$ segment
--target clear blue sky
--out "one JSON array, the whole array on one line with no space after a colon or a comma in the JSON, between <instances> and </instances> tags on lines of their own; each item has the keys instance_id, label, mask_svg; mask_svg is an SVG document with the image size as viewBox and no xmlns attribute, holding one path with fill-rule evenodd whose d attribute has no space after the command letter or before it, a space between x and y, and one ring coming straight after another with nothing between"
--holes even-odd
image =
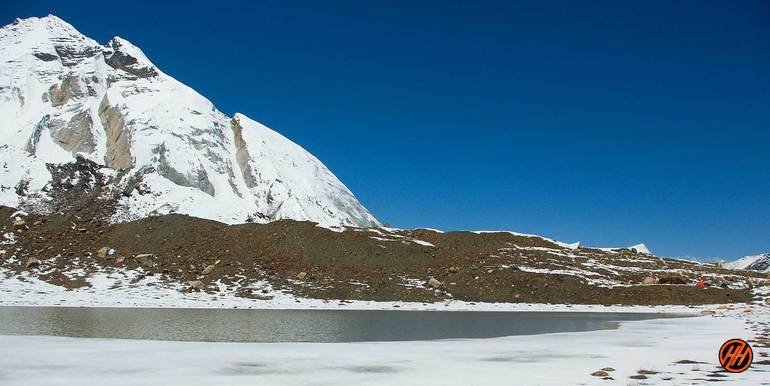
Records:
<instances>
[{"instance_id":1,"label":"clear blue sky","mask_svg":"<svg viewBox=\"0 0 770 386\"><path fill-rule=\"evenodd\" d=\"M3 25L18 17L58 15L101 43L118 34L136 44L164 71L197 90L227 114L241 112L276 129L318 156L379 219L400 227L433 227L443 229L505 229L534 233L596 246L622 246L644 241L656 253L672 256L732 258L770 250L770 1L534 1L530 2L410 1L309 1L103 2L5 0L0 7Z\"/></svg>"}]
</instances>

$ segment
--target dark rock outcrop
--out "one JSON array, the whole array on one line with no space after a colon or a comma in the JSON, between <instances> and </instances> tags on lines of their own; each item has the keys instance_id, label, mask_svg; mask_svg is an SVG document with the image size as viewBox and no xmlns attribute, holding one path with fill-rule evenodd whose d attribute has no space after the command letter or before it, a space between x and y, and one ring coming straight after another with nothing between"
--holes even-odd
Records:
<instances>
[{"instance_id":1,"label":"dark rock outcrop","mask_svg":"<svg viewBox=\"0 0 770 386\"><path fill-rule=\"evenodd\" d=\"M49 53L35 52L33 55L39 59L46 62L53 61L59 59L58 55L54 55Z\"/></svg>"},{"instance_id":2,"label":"dark rock outcrop","mask_svg":"<svg viewBox=\"0 0 770 386\"><path fill-rule=\"evenodd\" d=\"M117 39L113 39L108 45L115 51L110 52L106 51L104 59L106 64L116 69L119 69L124 71L139 78L147 78L154 77L158 75L157 71L153 67L140 65L135 57L121 51L121 44Z\"/></svg>"}]
</instances>

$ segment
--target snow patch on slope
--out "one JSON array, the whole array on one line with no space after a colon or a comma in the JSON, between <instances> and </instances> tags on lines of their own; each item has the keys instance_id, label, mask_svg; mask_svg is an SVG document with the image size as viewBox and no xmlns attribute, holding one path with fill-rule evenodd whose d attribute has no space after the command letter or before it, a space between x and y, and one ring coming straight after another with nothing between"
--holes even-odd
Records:
<instances>
[{"instance_id":1,"label":"snow patch on slope","mask_svg":"<svg viewBox=\"0 0 770 386\"><path fill-rule=\"evenodd\" d=\"M633 251L637 253L646 254L652 254L648 248L644 243L640 243L627 247L608 247L594 248L600 250L607 252L615 252L619 250L626 249Z\"/></svg>"},{"instance_id":2,"label":"snow patch on slope","mask_svg":"<svg viewBox=\"0 0 770 386\"><path fill-rule=\"evenodd\" d=\"M472 231L477 234L494 233L507 233L516 236L522 237L539 238L551 243L555 244L563 248L570 249L576 249L580 248L581 244L580 242L569 243L563 242L545 237L538 235L529 234L521 233L510 231Z\"/></svg>"}]
</instances>

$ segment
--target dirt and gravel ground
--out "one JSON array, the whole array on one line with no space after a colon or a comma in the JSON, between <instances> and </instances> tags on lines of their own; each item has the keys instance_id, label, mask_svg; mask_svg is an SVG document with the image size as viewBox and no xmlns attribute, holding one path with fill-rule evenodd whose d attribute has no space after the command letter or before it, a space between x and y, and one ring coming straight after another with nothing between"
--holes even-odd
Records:
<instances>
[{"instance_id":1,"label":"dirt and gravel ground","mask_svg":"<svg viewBox=\"0 0 770 386\"><path fill-rule=\"evenodd\" d=\"M46 216L33 214L12 216L16 209L0 207L3 236L14 240L0 256L0 266L13 272L41 272L40 280L70 288L88 286L87 273L110 267L141 271L141 276L156 275L169 282L192 283L186 290L214 290L220 284L240 286L239 296L259 298L265 295L248 283L267 282L274 288L288 291L300 297L331 299L434 302L449 298L475 302L513 302L591 304L698 304L744 302L749 300L751 283L767 279L767 275L744 273L722 269L714 265L662 258L626 250L571 249L540 238L501 233L439 232L428 230L344 229L326 229L309 222L282 221L266 224L229 225L182 215L165 215L126 223L110 224L99 215L105 208L80 206ZM710 288L694 287L695 280L704 280ZM66 274L74 270L86 271L76 276Z\"/></svg>"}]
</instances>

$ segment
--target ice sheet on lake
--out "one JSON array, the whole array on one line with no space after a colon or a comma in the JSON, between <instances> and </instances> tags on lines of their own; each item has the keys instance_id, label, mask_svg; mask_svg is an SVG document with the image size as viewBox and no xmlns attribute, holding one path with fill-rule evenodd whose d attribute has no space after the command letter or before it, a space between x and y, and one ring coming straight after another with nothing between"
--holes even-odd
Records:
<instances>
[{"instance_id":1,"label":"ice sheet on lake","mask_svg":"<svg viewBox=\"0 0 770 386\"><path fill-rule=\"evenodd\" d=\"M612 383L589 375L594 371L607 366L617 369L611 374L619 384L637 384L628 378L640 369L657 370L644 384L706 384L707 374L716 367L716 351L725 339L749 334L744 318L768 316L736 314L730 317L706 317L624 322L618 330L521 336L489 339L363 343L281 343L277 344L172 342L48 337L0 336L0 379L5 386L67 384L90 385L300 385L304 384L323 385L490 385L511 384L534 385L600 385ZM756 366L748 372L723 378L729 384L752 385L768 379ZM693 365L673 363L685 359L704 363Z\"/></svg>"}]
</instances>

